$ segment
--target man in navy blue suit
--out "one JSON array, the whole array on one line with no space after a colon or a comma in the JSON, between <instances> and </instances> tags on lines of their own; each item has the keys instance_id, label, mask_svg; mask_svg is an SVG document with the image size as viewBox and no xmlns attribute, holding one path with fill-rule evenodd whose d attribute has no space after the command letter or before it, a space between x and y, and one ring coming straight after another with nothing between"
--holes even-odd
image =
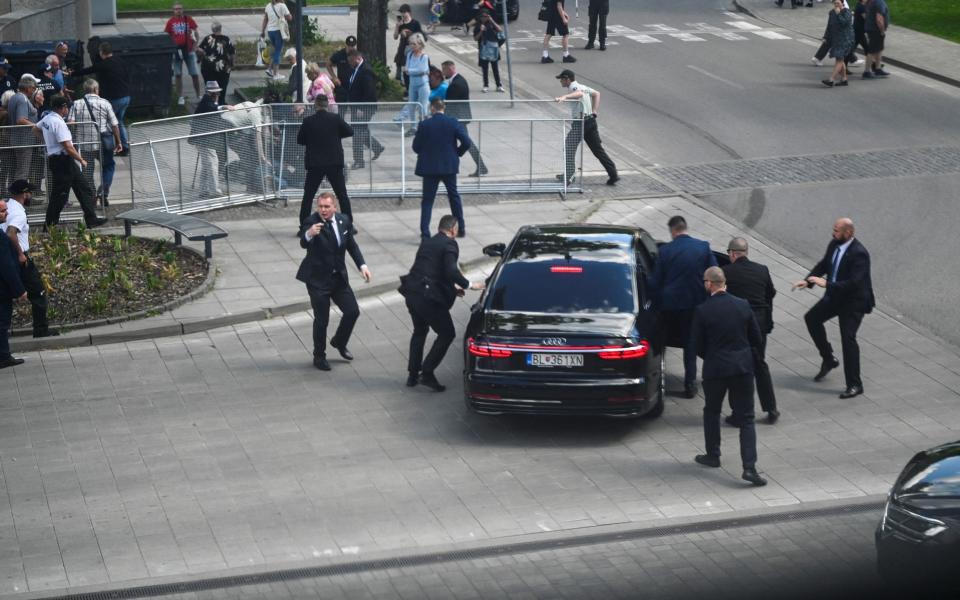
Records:
<instances>
[{"instance_id":1,"label":"man in navy blue suit","mask_svg":"<svg viewBox=\"0 0 960 600\"><path fill-rule=\"evenodd\" d=\"M26 300L27 295L19 275L19 271L12 249L12 242L4 234L0 238L0 369L24 363L23 359L15 358L10 354L9 339L9 331L12 321L13 300ZM5 201L0 200L0 223L5 222L7 215L7 207Z\"/></svg>"},{"instance_id":2,"label":"man in navy blue suit","mask_svg":"<svg viewBox=\"0 0 960 600\"><path fill-rule=\"evenodd\" d=\"M687 399L696 396L696 353L689 347L690 325L694 308L706 299L706 293L702 284L702 276L706 269L718 265L707 241L697 240L687 234L687 224L683 216L672 216L668 223L672 240L659 249L653 272L648 281L658 300L664 330L662 338L666 345L683 348L684 376L684 392Z\"/></svg>"},{"instance_id":3,"label":"man in navy blue suit","mask_svg":"<svg viewBox=\"0 0 960 600\"><path fill-rule=\"evenodd\" d=\"M450 203L451 211L458 221L458 237L465 237L465 225L462 204L457 189L457 174L459 170L459 160L469 149L472 143L463 125L455 119L444 114L445 104L443 100L437 99L430 103L432 116L421 123L413 140L413 150L418 155L415 173L423 178L420 227L422 241L430 238L430 223L433 204L440 182L444 183Z\"/></svg>"},{"instance_id":4,"label":"man in navy blue suit","mask_svg":"<svg viewBox=\"0 0 960 600\"><path fill-rule=\"evenodd\" d=\"M756 471L757 452L753 395L754 391L754 354L761 344L761 333L750 305L747 301L727 293L725 273L718 267L712 266L703 273L702 286L710 296L693 311L690 346L703 360L703 385L705 401L703 419L706 454L695 456L695 462L710 467L720 467L721 442L720 419L724 397L728 394L734 418L739 425L740 450L743 469L742 478L755 486L764 486L767 482Z\"/></svg>"}]
</instances>

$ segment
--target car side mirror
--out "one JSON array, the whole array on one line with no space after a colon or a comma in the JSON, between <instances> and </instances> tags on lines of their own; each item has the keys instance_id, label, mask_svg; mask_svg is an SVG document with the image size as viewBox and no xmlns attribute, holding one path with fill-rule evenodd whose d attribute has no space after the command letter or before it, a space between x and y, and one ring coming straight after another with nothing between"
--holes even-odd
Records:
<instances>
[{"instance_id":1,"label":"car side mirror","mask_svg":"<svg viewBox=\"0 0 960 600\"><path fill-rule=\"evenodd\" d=\"M492 257L501 257L504 253L507 246L503 243L495 243L484 247L482 251L484 255Z\"/></svg>"}]
</instances>

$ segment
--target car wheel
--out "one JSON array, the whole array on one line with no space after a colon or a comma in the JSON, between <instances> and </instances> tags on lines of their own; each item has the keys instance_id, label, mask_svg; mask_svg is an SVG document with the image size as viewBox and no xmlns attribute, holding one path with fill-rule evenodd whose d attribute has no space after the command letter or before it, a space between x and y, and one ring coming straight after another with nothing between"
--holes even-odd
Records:
<instances>
[{"instance_id":1,"label":"car wheel","mask_svg":"<svg viewBox=\"0 0 960 600\"><path fill-rule=\"evenodd\" d=\"M644 418L653 419L660 417L664 413L665 385L665 353L661 353L659 375L655 403L651 410L644 414Z\"/></svg>"}]
</instances>

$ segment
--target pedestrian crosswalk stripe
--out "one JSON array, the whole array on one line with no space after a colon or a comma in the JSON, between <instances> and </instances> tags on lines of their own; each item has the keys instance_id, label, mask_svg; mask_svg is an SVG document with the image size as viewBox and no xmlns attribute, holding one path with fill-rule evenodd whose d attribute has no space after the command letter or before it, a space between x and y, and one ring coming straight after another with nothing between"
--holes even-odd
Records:
<instances>
[{"instance_id":1,"label":"pedestrian crosswalk stripe","mask_svg":"<svg viewBox=\"0 0 960 600\"><path fill-rule=\"evenodd\" d=\"M767 39L776 40L790 40L791 38L785 35L772 31L754 31L750 32L756 35Z\"/></svg>"},{"instance_id":2,"label":"pedestrian crosswalk stripe","mask_svg":"<svg viewBox=\"0 0 960 600\"><path fill-rule=\"evenodd\" d=\"M670 27L664 24L648 24L644 26L657 31L668 32L674 32L678 31L676 28Z\"/></svg>"},{"instance_id":3,"label":"pedestrian crosswalk stripe","mask_svg":"<svg viewBox=\"0 0 960 600\"><path fill-rule=\"evenodd\" d=\"M692 34L686 33L670 33L669 36L679 40L687 42L706 41L705 39Z\"/></svg>"},{"instance_id":4,"label":"pedestrian crosswalk stripe","mask_svg":"<svg viewBox=\"0 0 960 600\"><path fill-rule=\"evenodd\" d=\"M713 35L725 40L732 41L741 41L749 39L743 36L736 33L728 32L722 32L712 33Z\"/></svg>"},{"instance_id":5,"label":"pedestrian crosswalk stripe","mask_svg":"<svg viewBox=\"0 0 960 600\"><path fill-rule=\"evenodd\" d=\"M643 34L633 34L629 35L626 35L627 38L642 44L651 43L659 43L662 41L655 37L649 35Z\"/></svg>"},{"instance_id":6,"label":"pedestrian crosswalk stripe","mask_svg":"<svg viewBox=\"0 0 960 600\"><path fill-rule=\"evenodd\" d=\"M726 22L726 24L741 30L751 31L760 30L760 27L751 23L744 21L732 21L730 22Z\"/></svg>"}]
</instances>

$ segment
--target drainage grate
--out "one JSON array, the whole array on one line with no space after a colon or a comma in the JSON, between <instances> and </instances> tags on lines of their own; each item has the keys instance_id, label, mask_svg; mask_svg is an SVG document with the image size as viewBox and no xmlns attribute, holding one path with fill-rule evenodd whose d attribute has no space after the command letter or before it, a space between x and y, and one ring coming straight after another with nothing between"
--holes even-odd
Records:
<instances>
[{"instance_id":1,"label":"drainage grate","mask_svg":"<svg viewBox=\"0 0 960 600\"><path fill-rule=\"evenodd\" d=\"M103 591L47 597L51 600L125 600L265 584L309 578L319 578L391 569L407 568L477 559L637 540L748 527L802 520L880 511L885 501L879 500L874 502L773 513L743 517L735 516L688 524L569 536L553 540L537 540L434 553L418 554L329 565L288 569L241 575L211 578L164 584L148 585Z\"/></svg>"}]
</instances>

